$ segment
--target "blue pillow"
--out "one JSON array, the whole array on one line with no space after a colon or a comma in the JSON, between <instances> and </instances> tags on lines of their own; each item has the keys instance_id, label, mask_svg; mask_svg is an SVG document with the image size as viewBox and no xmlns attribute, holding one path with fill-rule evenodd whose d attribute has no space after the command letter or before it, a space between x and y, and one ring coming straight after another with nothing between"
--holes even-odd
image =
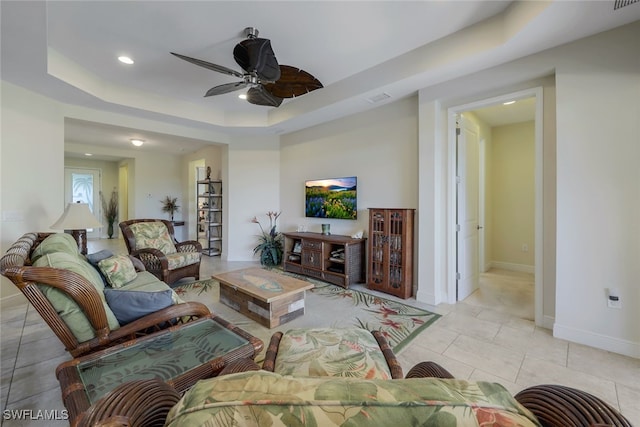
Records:
<instances>
[{"instance_id":1,"label":"blue pillow","mask_svg":"<svg viewBox=\"0 0 640 427\"><path fill-rule=\"evenodd\" d=\"M101 260L109 258L114 255L112 251L105 249L98 252L86 255L87 261L99 272L105 286L110 286L108 281L103 272L99 268L98 264Z\"/></svg>"},{"instance_id":2,"label":"blue pillow","mask_svg":"<svg viewBox=\"0 0 640 427\"><path fill-rule=\"evenodd\" d=\"M165 291L153 292L121 290L104 288L105 299L121 326L131 322L137 319L170 306L174 303L172 298L173 292L170 288Z\"/></svg>"}]
</instances>

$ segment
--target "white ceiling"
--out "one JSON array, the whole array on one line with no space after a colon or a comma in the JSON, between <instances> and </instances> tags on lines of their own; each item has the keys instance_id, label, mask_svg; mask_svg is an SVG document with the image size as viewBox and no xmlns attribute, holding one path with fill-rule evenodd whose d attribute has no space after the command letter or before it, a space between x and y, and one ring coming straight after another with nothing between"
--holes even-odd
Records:
<instances>
[{"instance_id":1,"label":"white ceiling","mask_svg":"<svg viewBox=\"0 0 640 427\"><path fill-rule=\"evenodd\" d=\"M417 90L519 58L640 19L640 2L615 11L612 1L536 1L524 2L475 0L469 1L95 1L1 2L1 79L69 104L197 128L228 133L282 134L351 114L415 94ZM325 88L285 102L280 108L254 106L237 98L238 93L202 98L207 89L220 84L235 81L235 78L201 68L170 56L171 50L241 71L232 56L232 48L243 39L243 30L250 25L260 30L260 36L270 39L279 63L303 68L321 81ZM68 119L65 127L67 141L95 144L124 144L137 130ZM205 142L158 135L137 135L150 142L143 147L181 153L199 148ZM136 60L133 66L122 65L115 59L124 53ZM391 96L376 104L367 100L383 92Z\"/></svg>"}]
</instances>

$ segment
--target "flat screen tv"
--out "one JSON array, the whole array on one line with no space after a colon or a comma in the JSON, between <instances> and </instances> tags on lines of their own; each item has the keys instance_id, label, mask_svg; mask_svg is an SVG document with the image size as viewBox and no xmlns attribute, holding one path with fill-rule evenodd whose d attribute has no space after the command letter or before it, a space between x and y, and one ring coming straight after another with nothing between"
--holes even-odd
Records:
<instances>
[{"instance_id":1,"label":"flat screen tv","mask_svg":"<svg viewBox=\"0 0 640 427\"><path fill-rule=\"evenodd\" d=\"M305 183L305 217L325 218L348 219L354 220L357 219L357 177L330 178L326 179L308 180Z\"/></svg>"}]
</instances>

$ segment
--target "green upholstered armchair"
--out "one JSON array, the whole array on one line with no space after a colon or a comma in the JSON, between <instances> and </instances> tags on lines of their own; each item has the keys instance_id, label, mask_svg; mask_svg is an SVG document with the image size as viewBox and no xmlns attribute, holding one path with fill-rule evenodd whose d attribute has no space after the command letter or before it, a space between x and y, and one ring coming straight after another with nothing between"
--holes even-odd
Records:
<instances>
[{"instance_id":1,"label":"green upholstered armchair","mask_svg":"<svg viewBox=\"0 0 640 427\"><path fill-rule=\"evenodd\" d=\"M174 227L170 221L157 219L132 219L119 223L129 254L141 260L148 271L169 285L184 277L193 277L197 280L199 276L202 248L201 244L196 241L177 242L174 235Z\"/></svg>"}]
</instances>

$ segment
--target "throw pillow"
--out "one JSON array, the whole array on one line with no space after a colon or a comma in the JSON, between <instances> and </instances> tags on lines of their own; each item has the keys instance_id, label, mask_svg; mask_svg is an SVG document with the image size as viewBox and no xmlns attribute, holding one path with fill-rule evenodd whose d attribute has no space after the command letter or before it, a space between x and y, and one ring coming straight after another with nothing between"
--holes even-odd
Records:
<instances>
[{"instance_id":1,"label":"throw pillow","mask_svg":"<svg viewBox=\"0 0 640 427\"><path fill-rule=\"evenodd\" d=\"M114 256L113 252L109 250L105 249L98 252L90 254L87 254L86 257L90 264L95 265L93 266L98 267L98 264L101 260Z\"/></svg>"},{"instance_id":2,"label":"throw pillow","mask_svg":"<svg viewBox=\"0 0 640 427\"><path fill-rule=\"evenodd\" d=\"M98 264L101 260L106 259L114 255L112 251L106 249L98 252L86 255L87 260L99 273L105 285L109 285L106 277L100 269Z\"/></svg>"},{"instance_id":3,"label":"throw pillow","mask_svg":"<svg viewBox=\"0 0 640 427\"><path fill-rule=\"evenodd\" d=\"M98 264L100 269L107 279L108 283L115 288L119 288L135 279L137 276L135 269L128 255L114 255L114 256L101 260Z\"/></svg>"},{"instance_id":4,"label":"throw pillow","mask_svg":"<svg viewBox=\"0 0 640 427\"><path fill-rule=\"evenodd\" d=\"M104 293L108 304L122 326L139 318L170 306L173 304L172 295L172 290L169 289L165 291L155 292L136 291L109 289L105 289Z\"/></svg>"}]
</instances>

